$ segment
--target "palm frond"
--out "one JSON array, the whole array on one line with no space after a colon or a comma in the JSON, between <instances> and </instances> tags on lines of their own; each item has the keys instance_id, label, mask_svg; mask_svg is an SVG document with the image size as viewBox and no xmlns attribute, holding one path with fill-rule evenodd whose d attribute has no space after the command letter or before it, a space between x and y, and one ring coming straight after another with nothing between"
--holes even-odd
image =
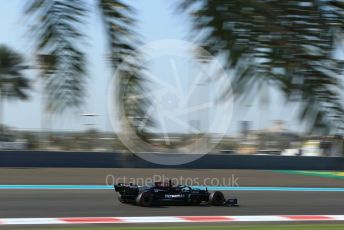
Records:
<instances>
[{"instance_id":1,"label":"palm frond","mask_svg":"<svg viewBox=\"0 0 344 230\"><path fill-rule=\"evenodd\" d=\"M86 2L82 0L29 0L25 8L25 14L31 17L33 22L31 31L30 31L36 42L36 52L41 65L42 73L45 85L45 93L47 97L47 109L53 113L63 112L69 109L78 108L83 104L85 93L86 69L86 57L80 46L83 42L83 37L82 28L88 13Z\"/></svg>"},{"instance_id":2,"label":"palm frond","mask_svg":"<svg viewBox=\"0 0 344 230\"><path fill-rule=\"evenodd\" d=\"M137 49L140 44L139 37L135 30L136 21L134 17L135 11L131 6L119 0L99 0L99 7L107 35L108 44L110 51L110 60L113 70L117 72L120 84L120 90L116 93L120 100L122 111L129 120L131 125L136 131L139 136L146 137L145 133L153 123L153 121L149 119L145 122L146 124L145 129L138 129L145 115L145 111L150 104L149 98L142 98L138 99L136 95L140 95L146 91L146 80L144 74L144 57Z\"/></svg>"},{"instance_id":3,"label":"palm frond","mask_svg":"<svg viewBox=\"0 0 344 230\"><path fill-rule=\"evenodd\" d=\"M31 88L29 79L24 76L22 72L26 67L24 63L24 59L20 54L13 50L7 47L2 45L0 48L0 91L1 99L7 98L10 99L19 99L23 100L28 99L29 96L27 91Z\"/></svg>"},{"instance_id":4,"label":"palm frond","mask_svg":"<svg viewBox=\"0 0 344 230\"><path fill-rule=\"evenodd\" d=\"M255 84L261 84L262 80L266 84L273 84L281 90L289 101L296 101L303 102L303 108L300 113L300 119L309 123L309 132L319 132L324 133L344 128L344 119L343 104L340 95L342 88L340 77L343 69L343 62L334 56L334 52L338 47L337 39L342 34L344 26L344 6L342 1L308 0L275 1L265 0L206 0L196 1L182 0L178 8L190 16L193 27L193 36L200 38L199 42L215 56L220 55L227 57L226 65L236 73L232 85L236 93L246 94L255 88Z\"/></svg>"}]
</instances>

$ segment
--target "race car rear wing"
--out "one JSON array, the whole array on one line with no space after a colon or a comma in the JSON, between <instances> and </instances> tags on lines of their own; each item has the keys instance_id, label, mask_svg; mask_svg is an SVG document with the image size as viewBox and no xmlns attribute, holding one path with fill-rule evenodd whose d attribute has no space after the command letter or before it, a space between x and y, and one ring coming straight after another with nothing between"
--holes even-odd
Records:
<instances>
[{"instance_id":1,"label":"race car rear wing","mask_svg":"<svg viewBox=\"0 0 344 230\"><path fill-rule=\"evenodd\" d=\"M128 191L135 190L135 191L139 189L139 186L137 185L133 185L131 182L130 184L118 183L119 184L115 184L114 187L116 192L122 193L124 191Z\"/></svg>"}]
</instances>

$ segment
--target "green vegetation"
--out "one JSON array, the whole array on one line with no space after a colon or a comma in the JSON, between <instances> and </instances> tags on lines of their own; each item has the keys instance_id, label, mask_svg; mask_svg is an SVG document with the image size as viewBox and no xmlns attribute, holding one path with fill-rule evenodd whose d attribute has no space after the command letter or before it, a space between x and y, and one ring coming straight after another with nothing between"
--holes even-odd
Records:
<instances>
[{"instance_id":1,"label":"green vegetation","mask_svg":"<svg viewBox=\"0 0 344 230\"><path fill-rule=\"evenodd\" d=\"M144 58L138 53L137 49L140 44L139 37L135 30L136 25L135 10L127 4L119 0L97 0L95 5L86 0L53 0L49 1L39 0L28 0L24 12L29 18L31 36L35 39L37 57L40 70L41 79L43 79L45 103L45 112L52 114L62 113L68 110L81 109L86 97L87 65L87 59L86 52L88 44L86 30L88 20L92 11L91 7L95 6L103 24L108 53L106 55L113 73L116 73L118 91L112 96L120 99L122 114L129 118L143 118L149 102L147 98L132 100L133 96L141 94L145 89L144 85L145 81L143 73ZM137 130L138 125L139 119L129 119L130 126ZM140 134L146 130L138 130ZM148 120L148 125L153 124Z\"/></svg>"},{"instance_id":2,"label":"green vegetation","mask_svg":"<svg viewBox=\"0 0 344 230\"><path fill-rule=\"evenodd\" d=\"M86 67L87 63L85 54L81 45L85 43L84 39L85 35L81 32L87 18L88 11L85 2L79 0L67 1L50 1L34 0L26 2L25 13L29 17L30 27L30 39L34 38L37 58L40 77L43 81L43 96L45 100L45 111L50 113L63 112L64 110L81 106L85 93Z\"/></svg>"},{"instance_id":3,"label":"green vegetation","mask_svg":"<svg viewBox=\"0 0 344 230\"><path fill-rule=\"evenodd\" d=\"M227 69L233 73L232 86L235 94L243 98L256 97L258 92L265 91L267 86L273 86L282 92L287 103L295 102L300 106L299 119L307 122L310 132L323 134L344 129L344 111L341 92L343 91L342 76L344 63L339 54L343 40L342 36L344 25L344 3L339 0L328 1L324 0L297 0L283 1L251 0L180 0L179 9L190 17L194 32L192 36L212 54L224 60ZM49 111L55 112L81 106L85 95L86 58L85 54L86 46L83 41L86 36L83 28L91 11L87 0L29 0L25 12L31 19L33 36L36 41L36 49L40 61L45 87ZM123 114L128 118L129 125L138 128L149 102L137 97L142 91L146 91L143 74L144 58L135 50L140 43L136 31L136 12L130 5L118 0L97 0L96 7L101 16L109 50L109 58L113 71L117 70L120 90L113 96L121 98ZM225 101L228 90L224 90L223 95ZM144 130L135 129L143 135Z\"/></svg>"},{"instance_id":4,"label":"green vegetation","mask_svg":"<svg viewBox=\"0 0 344 230\"><path fill-rule=\"evenodd\" d=\"M27 92L30 88L30 84L29 79L26 78L23 73L23 70L27 68L24 64L24 60L21 54L18 53L7 46L1 45L0 48L0 119L1 131L3 128L2 120L3 114L3 101L6 99L17 99L24 100L28 99L28 92Z\"/></svg>"},{"instance_id":5,"label":"green vegetation","mask_svg":"<svg viewBox=\"0 0 344 230\"><path fill-rule=\"evenodd\" d=\"M284 173L291 174L301 175L308 176L313 176L329 178L333 178L344 179L344 172L340 171L312 171L290 170L274 170L274 172Z\"/></svg>"},{"instance_id":6,"label":"green vegetation","mask_svg":"<svg viewBox=\"0 0 344 230\"><path fill-rule=\"evenodd\" d=\"M310 132L315 133L323 133L334 132L344 129L344 111L341 94L343 87L341 76L343 72L343 60L337 56L341 48L343 39L342 35L344 26L344 2L339 0L328 1L324 0L297 0L279 1L257 0L181 0L179 9L190 17L193 27L192 38L198 38L198 42L207 50L214 55L223 59L233 74L232 88L235 95L251 99L257 96L259 92L266 91L266 86L273 86L283 94L287 103L295 102L300 105L299 117L302 121L306 121ZM230 90L226 89L224 95Z\"/></svg>"},{"instance_id":7,"label":"green vegetation","mask_svg":"<svg viewBox=\"0 0 344 230\"><path fill-rule=\"evenodd\" d=\"M29 22L31 35L35 40L37 57L41 71L41 76L44 81L45 95L47 100L46 105L46 110L52 113L61 113L67 110L81 107L85 99L87 68L87 59L86 55L87 45L87 34L85 33L87 22L90 16L92 6L89 1L83 0L54 0L50 1L38 0L28 0L24 11L25 15L29 17ZM142 56L139 55L136 49L140 43L137 35L135 32L136 21L134 17L135 11L132 7L121 1L115 0L97 0L95 7L101 18L103 23L106 41L109 52L107 56L113 70L113 72L117 70L120 76L127 85L125 90L136 92L142 88L141 81ZM134 110L143 111L137 104ZM120 70L117 69L121 66Z\"/></svg>"},{"instance_id":8,"label":"green vegetation","mask_svg":"<svg viewBox=\"0 0 344 230\"><path fill-rule=\"evenodd\" d=\"M276 224L268 225L263 225L206 225L201 226L181 225L170 227L161 226L157 227L153 226L143 227L121 227L117 226L111 227L102 227L96 226L87 227L55 228L50 228L48 229L61 230L65 230L69 229L76 230L86 230L90 229L99 230L160 230L158 229L167 230L222 230L226 229L235 230L340 230L344 229L344 225L340 224L316 224L318 225L310 224L302 224L274 225ZM39 230L44 228L36 228Z\"/></svg>"}]
</instances>

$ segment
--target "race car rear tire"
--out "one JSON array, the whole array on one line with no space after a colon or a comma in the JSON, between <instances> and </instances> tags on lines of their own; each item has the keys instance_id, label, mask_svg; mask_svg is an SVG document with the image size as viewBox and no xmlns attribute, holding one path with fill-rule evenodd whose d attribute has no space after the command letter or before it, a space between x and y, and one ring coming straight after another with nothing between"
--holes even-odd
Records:
<instances>
[{"instance_id":1,"label":"race car rear tire","mask_svg":"<svg viewBox=\"0 0 344 230\"><path fill-rule=\"evenodd\" d=\"M119 193L118 195L117 198L118 196L118 201L122 203L125 203L125 201Z\"/></svg>"},{"instance_id":2,"label":"race car rear tire","mask_svg":"<svg viewBox=\"0 0 344 230\"><path fill-rule=\"evenodd\" d=\"M216 206L220 206L224 205L225 201L225 199L223 193L219 191L218 191L211 193L209 196L209 200L210 204Z\"/></svg>"},{"instance_id":3,"label":"race car rear tire","mask_svg":"<svg viewBox=\"0 0 344 230\"><path fill-rule=\"evenodd\" d=\"M153 200L153 195L149 192L143 192L139 194L136 199L136 204L141 206L144 207L152 206Z\"/></svg>"}]
</instances>

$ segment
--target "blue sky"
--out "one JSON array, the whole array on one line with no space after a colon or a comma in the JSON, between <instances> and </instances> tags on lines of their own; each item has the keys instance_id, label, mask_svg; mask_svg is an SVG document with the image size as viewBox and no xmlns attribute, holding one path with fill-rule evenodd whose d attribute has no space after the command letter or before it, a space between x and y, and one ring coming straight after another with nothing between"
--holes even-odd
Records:
<instances>
[{"instance_id":1,"label":"blue sky","mask_svg":"<svg viewBox=\"0 0 344 230\"><path fill-rule=\"evenodd\" d=\"M87 102L82 112L87 113L94 113L100 116L88 119L80 116L80 114L71 114L55 117L54 116L52 128L55 130L82 130L86 128L84 123L95 123L97 128L101 130L111 131L112 130L107 113L107 90L110 79L110 72L107 64L105 60L106 50L106 45L102 27L99 16L94 10L88 24L87 31L90 45L87 50L89 60L89 78L87 86ZM176 1L152 0L137 0L130 3L138 10L137 18L140 22L138 28L138 32L142 37L144 42L151 42L163 39L183 39L188 40L189 25L185 17L178 15L173 11L173 7ZM234 114L229 133L235 133L238 129L238 122L241 120L248 120L253 121L253 129L264 128L270 125L271 120L285 120L289 128L297 131L301 130L295 115L296 110L295 106L285 106L282 98L279 93L272 89L267 89L270 103L266 111L263 111L257 107L258 100L254 100L243 104L236 104L234 107ZM0 23L0 44L5 44L23 53L29 63L33 61L33 38L30 38L26 32L27 28L24 22L25 20L22 15L22 9L25 1L19 0L13 0L9 1L2 1L0 11L1 18ZM34 91L31 94L31 99L27 102L12 101L5 104L5 111L4 120L5 124L18 129L31 129L38 130L41 126L41 97L39 89L39 84L36 80ZM35 81L36 74L35 71L28 71L28 76ZM89 0L90 5L95 5L95 1Z\"/></svg>"}]
</instances>

